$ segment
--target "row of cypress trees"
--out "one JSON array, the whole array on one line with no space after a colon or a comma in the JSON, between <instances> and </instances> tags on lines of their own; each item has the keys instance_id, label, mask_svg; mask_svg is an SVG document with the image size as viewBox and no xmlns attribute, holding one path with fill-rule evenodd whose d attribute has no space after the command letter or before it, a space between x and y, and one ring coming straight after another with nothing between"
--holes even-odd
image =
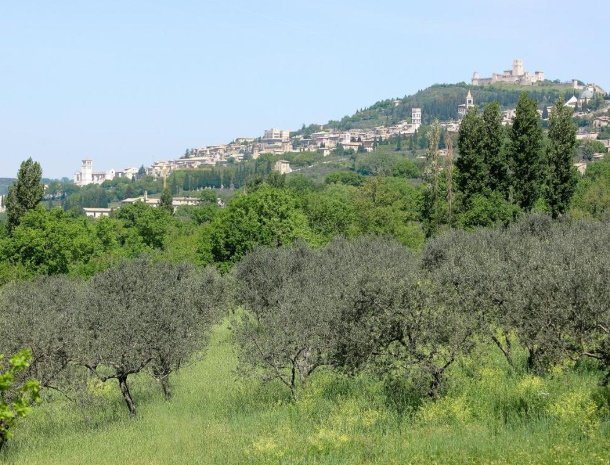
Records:
<instances>
[{"instance_id":1,"label":"row of cypress trees","mask_svg":"<svg viewBox=\"0 0 610 465\"><path fill-rule=\"evenodd\" d=\"M542 129L535 101L524 92L520 97L512 126L506 131L502 125L502 117L499 104L494 102L487 105L480 115L475 107L470 109L463 119L458 136L459 157L457 161L456 186L461 193L466 207L473 195L498 193L507 201L515 204L526 211L531 211L539 199L544 199L555 218L565 213L576 186L576 171L572 164L576 145L576 127L572 119L572 109L564 105L563 99L558 99L549 117L549 130L546 138Z\"/></svg>"}]
</instances>

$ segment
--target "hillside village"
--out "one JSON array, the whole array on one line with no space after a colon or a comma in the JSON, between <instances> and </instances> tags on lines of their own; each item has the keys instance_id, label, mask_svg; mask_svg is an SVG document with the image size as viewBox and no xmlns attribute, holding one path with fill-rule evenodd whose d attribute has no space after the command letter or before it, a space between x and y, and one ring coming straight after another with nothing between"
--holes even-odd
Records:
<instances>
[{"instance_id":1,"label":"hillside village","mask_svg":"<svg viewBox=\"0 0 610 465\"><path fill-rule=\"evenodd\" d=\"M424 114L421 107L411 107L411 117L390 125L381 125L370 128L355 128L343 130L321 125L318 131L309 133L273 128L264 131L263 135L258 137L238 137L228 143L187 149L181 158L158 161L145 168L128 167L122 170L94 171L92 160L83 160L81 168L73 177L75 185L101 184L105 181L119 177L134 178L143 168L147 175L157 178L164 178L176 170L186 170L238 162L248 159L257 159L262 153L280 156L287 153L314 152L327 156L340 147L344 150L358 152L374 152L377 143L400 137L410 137L416 134L424 122ZM607 111L610 105L606 91L594 83L586 84L574 79L560 84L567 94L573 94L564 104L574 109L573 117L580 121L578 139L599 139L609 150L610 139L597 137L601 130L610 126L610 116ZM514 59L512 69L499 73L493 73L489 78L482 78L477 71L473 75L470 86L456 110L457 118L440 121L441 127L448 133L458 133L461 120L469 109L477 105L471 90L497 85L522 86L529 89L546 83L542 70L531 73L525 70L522 59ZM515 108L503 108L503 125L509 125L515 116ZM291 172L289 161L281 160L275 164L275 170L283 174ZM592 100L606 98L596 112L585 108ZM547 119L552 106L546 106L538 110L543 121ZM578 163L577 167L582 173L586 167L586 163ZM393 100L395 106L399 105L401 100Z\"/></svg>"}]
</instances>

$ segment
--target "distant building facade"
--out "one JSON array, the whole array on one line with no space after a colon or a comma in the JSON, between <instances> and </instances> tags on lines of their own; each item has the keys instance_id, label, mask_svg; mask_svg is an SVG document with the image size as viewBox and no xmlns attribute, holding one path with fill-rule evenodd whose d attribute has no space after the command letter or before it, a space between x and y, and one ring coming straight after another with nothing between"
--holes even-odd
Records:
<instances>
[{"instance_id":1,"label":"distant building facade","mask_svg":"<svg viewBox=\"0 0 610 465\"><path fill-rule=\"evenodd\" d=\"M144 195L139 197L131 198L127 198L121 201L121 204L124 205L134 204L140 202L152 207L158 207L160 204L160 198L149 197L147 192L145 191ZM173 197L172 201L172 205L175 211L177 207L186 206L194 206L198 205L202 202L201 198L195 197ZM223 206L222 200L219 198L217 198L217 203L219 206Z\"/></svg>"},{"instance_id":2,"label":"distant building facade","mask_svg":"<svg viewBox=\"0 0 610 465\"><path fill-rule=\"evenodd\" d=\"M574 109L577 107L578 103L578 99L577 97L573 95L571 98L566 101L565 106L568 106Z\"/></svg>"},{"instance_id":3,"label":"distant building facade","mask_svg":"<svg viewBox=\"0 0 610 465\"><path fill-rule=\"evenodd\" d=\"M100 208L84 207L83 210L86 216L92 218L99 218L111 216L110 215L113 209L109 208Z\"/></svg>"},{"instance_id":4,"label":"distant building facade","mask_svg":"<svg viewBox=\"0 0 610 465\"><path fill-rule=\"evenodd\" d=\"M134 198L128 198L121 201L122 205L134 204L140 202L152 207L158 207L160 203L160 198L150 198L146 191L143 196ZM88 217L96 219L110 216L113 210L112 208L96 208L84 207L83 210L84 214ZM186 206L195 206L201 203L201 198L195 197L173 197L172 204L174 211L177 207ZM223 206L221 199L217 198L217 203L219 206Z\"/></svg>"},{"instance_id":5,"label":"distant building facade","mask_svg":"<svg viewBox=\"0 0 610 465\"><path fill-rule=\"evenodd\" d=\"M524 85L531 85L545 80L544 72L540 71L536 71L533 73L527 72L524 68L523 60L514 58L512 68L513 69L505 70L501 73L493 73L491 77L481 78L478 72L474 71L471 83L474 86L489 85L503 82Z\"/></svg>"},{"instance_id":6,"label":"distant building facade","mask_svg":"<svg viewBox=\"0 0 610 465\"><path fill-rule=\"evenodd\" d=\"M94 172L93 169L92 160L88 159L84 159L82 162L80 171L76 172L73 179L75 184L80 187L85 186L91 184L101 184L105 181L114 179L116 174L114 170L110 170L106 172Z\"/></svg>"},{"instance_id":7,"label":"distant building facade","mask_svg":"<svg viewBox=\"0 0 610 465\"><path fill-rule=\"evenodd\" d=\"M4 195L0 195L0 213L2 213L6 211L6 196Z\"/></svg>"},{"instance_id":8,"label":"distant building facade","mask_svg":"<svg viewBox=\"0 0 610 465\"><path fill-rule=\"evenodd\" d=\"M466 114L470 108L474 107L474 100L470 90L469 90L465 100L465 103L458 106L458 114L460 118L463 118Z\"/></svg>"},{"instance_id":9,"label":"distant building facade","mask_svg":"<svg viewBox=\"0 0 610 465\"><path fill-rule=\"evenodd\" d=\"M284 160L278 160L275 164L273 169L281 174L287 174L292 172L292 170L288 161Z\"/></svg>"},{"instance_id":10,"label":"distant building facade","mask_svg":"<svg viewBox=\"0 0 610 465\"><path fill-rule=\"evenodd\" d=\"M290 138L290 130L284 130L272 128L273 129L265 130L264 133L263 140L268 141L288 141Z\"/></svg>"},{"instance_id":11,"label":"distant building facade","mask_svg":"<svg viewBox=\"0 0 610 465\"><path fill-rule=\"evenodd\" d=\"M132 179L136 177L138 173L139 169L134 167L130 167L120 171L115 172L116 177L123 177L128 179Z\"/></svg>"},{"instance_id":12,"label":"distant building facade","mask_svg":"<svg viewBox=\"0 0 610 465\"><path fill-rule=\"evenodd\" d=\"M412 108L412 117L411 124L417 129L421 126L422 122L422 109L420 108Z\"/></svg>"}]
</instances>

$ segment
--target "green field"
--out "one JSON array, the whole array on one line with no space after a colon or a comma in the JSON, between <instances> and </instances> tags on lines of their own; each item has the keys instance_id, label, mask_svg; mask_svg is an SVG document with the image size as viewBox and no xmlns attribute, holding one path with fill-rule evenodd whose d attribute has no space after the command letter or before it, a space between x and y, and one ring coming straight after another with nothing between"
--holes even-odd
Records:
<instances>
[{"instance_id":1,"label":"green field","mask_svg":"<svg viewBox=\"0 0 610 465\"><path fill-rule=\"evenodd\" d=\"M595 402L596 372L558 366L550 377L540 378L530 375L508 373L506 363L488 346L481 346L481 352L455 366L449 390L441 400L424 404L414 414L398 413L396 396L385 396L382 385L363 377L352 379L319 371L293 404L282 387L236 377L236 362L229 330L225 326L216 330L209 349L203 359L183 369L175 379L175 398L169 403L164 401L157 385L143 375L134 382L135 397L139 404L139 418L129 419L114 386L96 387L86 408L58 400L41 406L16 429L14 438L0 457L0 461L10 464L78 465L85 464L409 464L610 464L610 427L606 415Z\"/></svg>"}]
</instances>

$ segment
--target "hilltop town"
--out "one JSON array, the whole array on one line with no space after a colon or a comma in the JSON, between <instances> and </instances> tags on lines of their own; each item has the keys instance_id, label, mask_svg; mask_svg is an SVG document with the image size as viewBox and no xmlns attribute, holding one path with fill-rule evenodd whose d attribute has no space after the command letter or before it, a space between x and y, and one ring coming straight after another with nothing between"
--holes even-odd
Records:
<instances>
[{"instance_id":1,"label":"hilltop town","mask_svg":"<svg viewBox=\"0 0 610 465\"><path fill-rule=\"evenodd\" d=\"M463 88L461 102L454 106L454 118L443 118L433 114L427 116L424 105L407 108L411 116L389 124L384 124L371 127L356 127L342 130L331 124L318 126L316 131L295 131L273 128L266 130L260 137L237 137L230 143L190 148L179 158L157 161L147 167L130 167L120 170L94 171L92 160L85 159L73 178L76 185L101 184L105 181L121 177L132 178L139 174L145 174L157 178L164 178L176 170L194 169L231 163L237 163L249 159L257 159L262 153L277 155L304 152L316 152L327 156L339 147L356 152L373 152L377 143L398 137L414 136L425 122L430 122L432 118L439 119L442 128L449 133L455 133L459 130L460 122L468 110L478 104L474 96L479 92L499 88L498 92L516 87L524 90L550 87L557 93L561 92L567 97L566 105L574 109L573 117L580 120L578 139L597 139L599 131L610 125L610 117L605 110L609 105L606 91L594 83L587 84L575 79L564 82L546 80L542 71L529 72L525 70L523 60L515 59L510 70L493 74L487 78L482 78L478 72L474 72L470 85ZM384 102L387 113L406 105L406 98ZM503 112L503 124L510 124L515 116L515 107L504 107ZM279 160L274 168L282 173L290 173L291 167L287 161ZM546 120L553 101L539 107L541 119ZM606 148L610 147L610 140L601 139ZM594 100L597 104L593 112L589 106Z\"/></svg>"}]
</instances>

